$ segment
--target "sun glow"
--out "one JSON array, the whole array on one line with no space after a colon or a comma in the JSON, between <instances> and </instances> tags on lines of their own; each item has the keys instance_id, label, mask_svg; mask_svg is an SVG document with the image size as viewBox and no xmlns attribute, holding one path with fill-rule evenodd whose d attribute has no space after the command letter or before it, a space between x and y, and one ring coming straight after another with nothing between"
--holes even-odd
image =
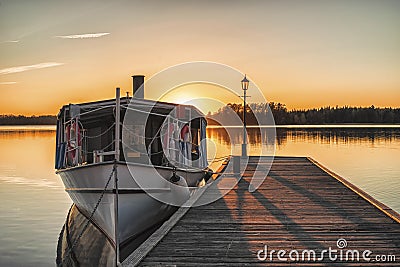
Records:
<instances>
[{"instance_id":1,"label":"sun glow","mask_svg":"<svg viewBox=\"0 0 400 267\"><path fill-rule=\"evenodd\" d=\"M161 98L160 101L174 103L181 104L185 104L190 101L194 98L196 98L196 97L189 93L173 91L172 91L168 93Z\"/></svg>"},{"instance_id":2,"label":"sun glow","mask_svg":"<svg viewBox=\"0 0 400 267\"><path fill-rule=\"evenodd\" d=\"M210 84L205 84L190 84L181 86L174 89L162 96L161 101L183 104L193 105L200 109L203 113L214 112L228 103L242 101L240 97L229 91L216 85Z\"/></svg>"}]
</instances>

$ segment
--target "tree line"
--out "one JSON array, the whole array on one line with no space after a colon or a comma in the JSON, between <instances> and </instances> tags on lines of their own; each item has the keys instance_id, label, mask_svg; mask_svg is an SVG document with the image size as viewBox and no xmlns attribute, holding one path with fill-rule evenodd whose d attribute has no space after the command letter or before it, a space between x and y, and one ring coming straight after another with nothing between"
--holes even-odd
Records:
<instances>
[{"instance_id":1,"label":"tree line","mask_svg":"<svg viewBox=\"0 0 400 267\"><path fill-rule=\"evenodd\" d=\"M57 120L56 116L52 115L31 116L15 115L0 115L0 125L55 125Z\"/></svg>"},{"instance_id":2,"label":"tree line","mask_svg":"<svg viewBox=\"0 0 400 267\"><path fill-rule=\"evenodd\" d=\"M269 103L251 103L246 106L246 121L247 125L272 124L268 119L269 112L272 112L276 125L282 125L293 124L297 125L306 124L334 124L357 123L394 124L400 123L400 108L377 108L373 106L367 107L351 107L347 106L341 107L324 107L317 109L300 109L288 110L285 104L279 103L271 102ZM243 116L243 104L230 103L213 113L208 112L209 124L213 125L221 123L225 125L238 125L238 122L241 123ZM231 116L236 114L238 116Z\"/></svg>"},{"instance_id":3,"label":"tree line","mask_svg":"<svg viewBox=\"0 0 400 267\"><path fill-rule=\"evenodd\" d=\"M246 122L248 125L271 124L268 120L271 111L276 125L280 125L295 124L295 125L308 124L332 124L355 123L396 124L400 123L400 108L377 108L373 106L367 107L351 107L347 106L341 107L324 107L317 109L300 109L288 110L285 104L279 103L272 102L268 103L251 103L246 106ZM207 114L209 125L221 124L228 125L239 125L243 117L243 104L229 103L216 112ZM57 120L56 116L52 115L31 116L15 115L0 115L0 125L55 125Z\"/></svg>"}]
</instances>

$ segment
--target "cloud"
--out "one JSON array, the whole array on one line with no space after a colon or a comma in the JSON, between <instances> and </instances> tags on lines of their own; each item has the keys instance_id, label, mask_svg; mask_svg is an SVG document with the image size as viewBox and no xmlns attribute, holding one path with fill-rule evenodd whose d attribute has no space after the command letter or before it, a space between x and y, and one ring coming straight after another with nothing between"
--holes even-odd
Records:
<instances>
[{"instance_id":1,"label":"cloud","mask_svg":"<svg viewBox=\"0 0 400 267\"><path fill-rule=\"evenodd\" d=\"M15 84L18 82L13 81L11 82L0 82L0 85L8 85Z\"/></svg>"},{"instance_id":2,"label":"cloud","mask_svg":"<svg viewBox=\"0 0 400 267\"><path fill-rule=\"evenodd\" d=\"M64 64L65 63L49 62L44 62L46 63L33 64L35 65L20 66L2 69L0 71L0 75L2 75L16 73L22 72L30 70L45 68L59 66Z\"/></svg>"},{"instance_id":3,"label":"cloud","mask_svg":"<svg viewBox=\"0 0 400 267\"><path fill-rule=\"evenodd\" d=\"M56 38L69 39L83 39L92 38L96 38L108 35L111 33L87 33L89 34L85 34L69 35L55 36Z\"/></svg>"},{"instance_id":4,"label":"cloud","mask_svg":"<svg viewBox=\"0 0 400 267\"><path fill-rule=\"evenodd\" d=\"M17 43L21 41L19 40L9 40L1 42L2 43Z\"/></svg>"}]
</instances>

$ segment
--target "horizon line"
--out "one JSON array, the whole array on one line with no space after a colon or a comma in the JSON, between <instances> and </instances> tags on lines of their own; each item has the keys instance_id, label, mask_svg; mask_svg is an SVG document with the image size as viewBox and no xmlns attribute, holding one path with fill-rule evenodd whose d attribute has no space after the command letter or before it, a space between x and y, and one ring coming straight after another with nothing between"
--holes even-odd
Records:
<instances>
[{"instance_id":1,"label":"horizon line","mask_svg":"<svg viewBox=\"0 0 400 267\"><path fill-rule=\"evenodd\" d=\"M317 109L332 108L334 109L339 108L352 108L361 109L374 107L376 109L400 109L400 106L396 107L390 106L376 106L372 104L373 105L367 106L356 106L346 105L338 106L340 105L330 106L331 105L317 107L303 108L297 108L287 109L288 112L300 111L319 110ZM52 114L48 113L24 113L20 114L8 113L1 113L0 115L1 117L8 116L13 116L17 117L19 116L30 117L51 116L57 116L58 111L57 113ZM277 104L279 103L286 106L285 104L280 102L271 101L266 103L270 104L268 103L273 103ZM233 102L235 103L227 103L225 106L228 104L237 104L239 105L244 103L239 103ZM254 104L259 104L262 102L254 102ZM215 111L211 113L216 113L219 111ZM250 104L252 103L247 103ZM210 112L212 111L207 111Z\"/></svg>"}]
</instances>

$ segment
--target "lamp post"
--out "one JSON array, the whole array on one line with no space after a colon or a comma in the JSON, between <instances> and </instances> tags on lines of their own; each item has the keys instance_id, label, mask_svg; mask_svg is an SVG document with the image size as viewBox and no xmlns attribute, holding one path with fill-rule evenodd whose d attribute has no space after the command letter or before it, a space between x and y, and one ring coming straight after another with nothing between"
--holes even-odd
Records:
<instances>
[{"instance_id":1,"label":"lamp post","mask_svg":"<svg viewBox=\"0 0 400 267\"><path fill-rule=\"evenodd\" d=\"M249 81L246 77L246 74L241 82L242 90L244 91L243 100L244 103L243 108L243 134L242 153L242 157L247 157L247 144L246 125L246 93L248 89L249 85Z\"/></svg>"}]
</instances>

